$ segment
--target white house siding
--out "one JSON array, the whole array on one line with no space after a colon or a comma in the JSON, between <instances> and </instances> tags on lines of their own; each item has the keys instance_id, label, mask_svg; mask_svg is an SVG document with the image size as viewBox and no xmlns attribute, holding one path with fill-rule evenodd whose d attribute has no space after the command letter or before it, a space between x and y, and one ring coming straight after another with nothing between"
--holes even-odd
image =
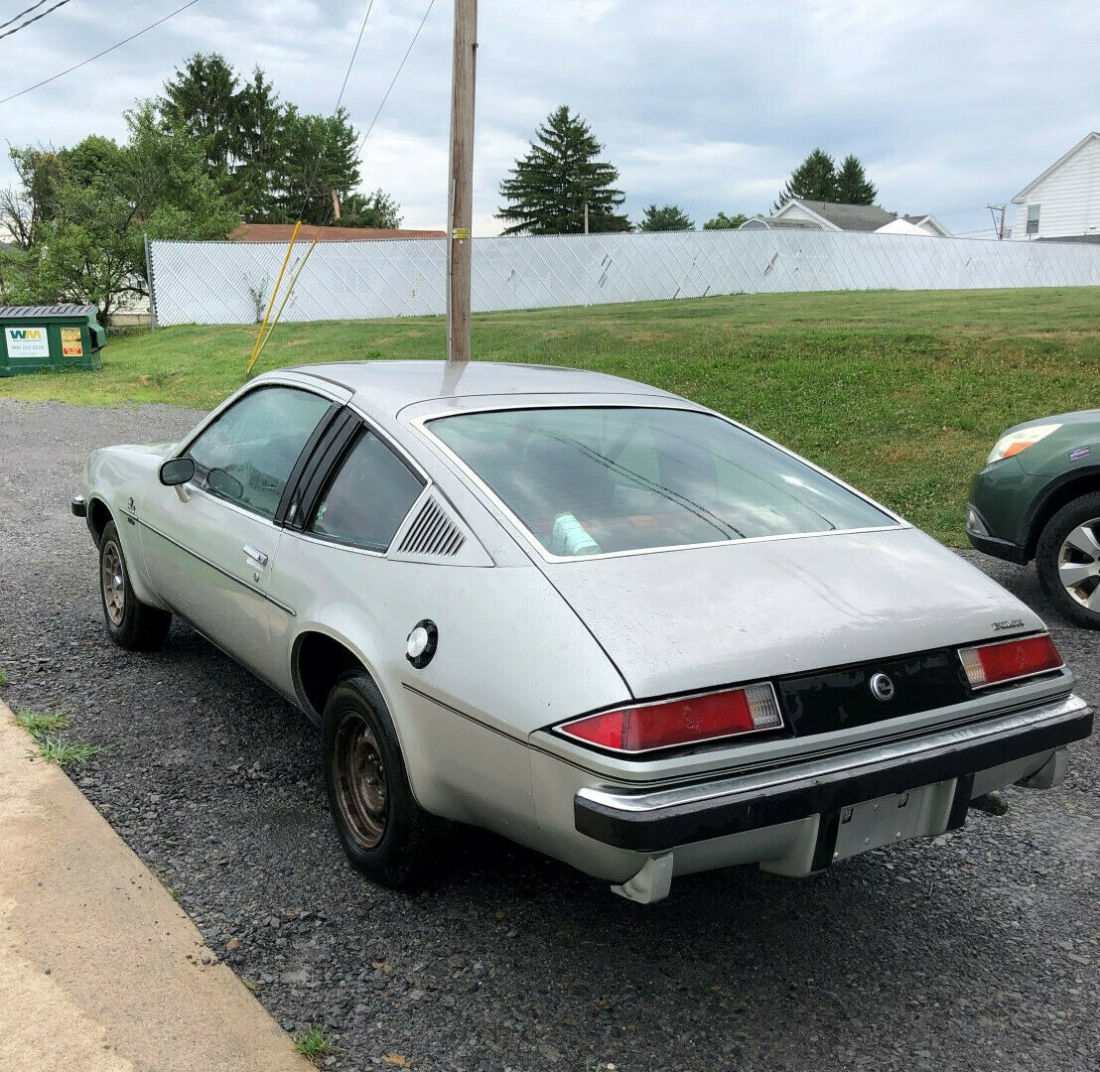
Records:
<instances>
[{"instance_id":1,"label":"white house siding","mask_svg":"<svg viewBox=\"0 0 1100 1072\"><path fill-rule=\"evenodd\" d=\"M829 223L823 225L820 217L809 212L800 205L794 202L788 202L776 215L784 219L806 221L812 223L817 227L827 230L840 230Z\"/></svg>"},{"instance_id":2,"label":"white house siding","mask_svg":"<svg viewBox=\"0 0 1100 1072\"><path fill-rule=\"evenodd\" d=\"M1092 137L1076 154L1027 192L1017 206L1011 238L1017 240L1089 234L1100 234L1100 138ZM1039 228L1037 235L1027 235L1027 210L1029 205L1040 205Z\"/></svg>"}]
</instances>

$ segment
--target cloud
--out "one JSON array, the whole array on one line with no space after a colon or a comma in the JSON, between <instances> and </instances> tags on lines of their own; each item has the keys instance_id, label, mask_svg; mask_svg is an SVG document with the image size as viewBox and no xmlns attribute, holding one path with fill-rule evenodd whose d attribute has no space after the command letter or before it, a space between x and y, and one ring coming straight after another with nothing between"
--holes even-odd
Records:
<instances>
[{"instance_id":1,"label":"cloud","mask_svg":"<svg viewBox=\"0 0 1100 1072\"><path fill-rule=\"evenodd\" d=\"M885 208L939 214L953 230L990 229L986 202L1004 202L1100 122L1100 27L1093 2L1058 0L1038 7L1018 1L804 0L766 6L707 0L675 5L663 0L509 0L480 7L475 163L475 234L497 233L498 185L550 111L565 103L587 120L616 168L634 220L650 202L681 204L699 224L717 212L766 212L791 170L817 145L839 158L852 151L861 158ZM73 74L0 107L0 133L9 144L72 144L91 132L123 137L121 114L138 97L155 95L174 69L195 51L220 51L245 76L260 64L282 97L306 111L327 113L333 108L365 9L365 0L201 0L198 4L129 45ZM363 186L384 188L401 204L406 226L445 226L452 6L437 2L364 150ZM1 43L0 98L82 59L179 6L179 0L123 4L109 20L90 5L71 4ZM376 0L343 103L361 132L369 125L427 7L427 0ZM4 160L0 187L15 179Z\"/></svg>"}]
</instances>

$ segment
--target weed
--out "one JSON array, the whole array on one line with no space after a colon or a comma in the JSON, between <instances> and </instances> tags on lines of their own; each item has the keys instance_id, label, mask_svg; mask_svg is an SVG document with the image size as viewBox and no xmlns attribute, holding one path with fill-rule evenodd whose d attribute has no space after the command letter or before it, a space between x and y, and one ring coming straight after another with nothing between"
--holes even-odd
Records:
<instances>
[{"instance_id":1,"label":"weed","mask_svg":"<svg viewBox=\"0 0 1100 1072\"><path fill-rule=\"evenodd\" d=\"M9 677L7 671L0 667L0 688L6 687L9 682Z\"/></svg>"},{"instance_id":2,"label":"weed","mask_svg":"<svg viewBox=\"0 0 1100 1072\"><path fill-rule=\"evenodd\" d=\"M39 752L40 756L48 762L64 767L69 766L76 766L102 751L100 747L83 743L63 741L52 735L47 735L40 741Z\"/></svg>"},{"instance_id":3,"label":"weed","mask_svg":"<svg viewBox=\"0 0 1100 1072\"><path fill-rule=\"evenodd\" d=\"M310 1026L303 1032L295 1036L295 1050L315 1064L319 1064L325 1057L333 1053L335 1048L333 1043L320 1027Z\"/></svg>"},{"instance_id":4,"label":"weed","mask_svg":"<svg viewBox=\"0 0 1100 1072\"><path fill-rule=\"evenodd\" d=\"M54 708L46 711L38 711L31 709L21 709L16 716L16 721L41 743L46 736L68 727L71 710L64 708Z\"/></svg>"}]
</instances>

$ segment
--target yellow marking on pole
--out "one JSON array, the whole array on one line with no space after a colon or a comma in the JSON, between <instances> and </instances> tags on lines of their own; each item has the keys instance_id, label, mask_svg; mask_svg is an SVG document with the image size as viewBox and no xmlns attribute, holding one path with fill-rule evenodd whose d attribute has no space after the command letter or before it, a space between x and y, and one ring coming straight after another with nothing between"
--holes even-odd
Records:
<instances>
[{"instance_id":1,"label":"yellow marking on pole","mask_svg":"<svg viewBox=\"0 0 1100 1072\"><path fill-rule=\"evenodd\" d=\"M258 360L274 329L280 320L283 311L292 294L299 276L313 250L319 241L321 236L320 229L307 250L290 281L285 295L266 335L256 351L253 361Z\"/></svg>"},{"instance_id":2,"label":"yellow marking on pole","mask_svg":"<svg viewBox=\"0 0 1100 1072\"><path fill-rule=\"evenodd\" d=\"M266 327L289 259L302 224L299 219L296 224L289 244L264 317L246 371L246 377L250 374L258 356Z\"/></svg>"},{"instance_id":3,"label":"yellow marking on pole","mask_svg":"<svg viewBox=\"0 0 1100 1072\"><path fill-rule=\"evenodd\" d=\"M452 236L454 240L465 240L470 238L470 230L467 228L457 227L453 229Z\"/></svg>"}]
</instances>

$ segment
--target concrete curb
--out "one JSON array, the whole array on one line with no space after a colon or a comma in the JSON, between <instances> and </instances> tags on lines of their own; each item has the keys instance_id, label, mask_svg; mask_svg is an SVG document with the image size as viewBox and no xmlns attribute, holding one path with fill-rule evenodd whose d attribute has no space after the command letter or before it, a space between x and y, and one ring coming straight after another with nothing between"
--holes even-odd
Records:
<instances>
[{"instance_id":1,"label":"concrete curb","mask_svg":"<svg viewBox=\"0 0 1100 1072\"><path fill-rule=\"evenodd\" d=\"M306 1072L314 1067L295 1051L291 1040L228 967L205 946L197 929L164 888L60 769L34 757L34 742L0 701L0 995L0 1069L79 1069L83 1072L234 1072L254 1069L266 1072Z\"/></svg>"}]
</instances>

